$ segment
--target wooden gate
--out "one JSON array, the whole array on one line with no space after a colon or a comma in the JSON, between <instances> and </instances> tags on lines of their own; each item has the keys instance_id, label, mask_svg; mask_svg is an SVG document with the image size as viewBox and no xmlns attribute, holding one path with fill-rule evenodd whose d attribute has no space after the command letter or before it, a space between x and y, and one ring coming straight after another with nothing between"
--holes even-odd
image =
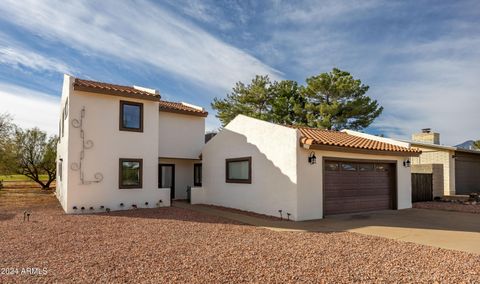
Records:
<instances>
[{"instance_id":1,"label":"wooden gate","mask_svg":"<svg viewBox=\"0 0 480 284\"><path fill-rule=\"evenodd\" d=\"M416 202L433 201L433 191L432 174L426 174L412 173L411 177L412 181L412 202Z\"/></svg>"}]
</instances>

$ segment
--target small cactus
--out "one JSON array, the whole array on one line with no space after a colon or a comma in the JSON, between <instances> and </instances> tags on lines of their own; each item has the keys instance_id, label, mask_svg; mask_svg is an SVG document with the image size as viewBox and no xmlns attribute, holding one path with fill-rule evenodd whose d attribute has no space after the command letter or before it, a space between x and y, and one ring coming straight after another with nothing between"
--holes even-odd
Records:
<instances>
[{"instance_id":1,"label":"small cactus","mask_svg":"<svg viewBox=\"0 0 480 284\"><path fill-rule=\"evenodd\" d=\"M77 210L77 206L73 206L73 210Z\"/></svg>"},{"instance_id":2,"label":"small cactus","mask_svg":"<svg viewBox=\"0 0 480 284\"><path fill-rule=\"evenodd\" d=\"M106 212L109 213L111 211L110 208L106 208Z\"/></svg>"},{"instance_id":3,"label":"small cactus","mask_svg":"<svg viewBox=\"0 0 480 284\"><path fill-rule=\"evenodd\" d=\"M137 206L136 204L132 204L132 206L131 204L132 208L135 208L136 210Z\"/></svg>"}]
</instances>

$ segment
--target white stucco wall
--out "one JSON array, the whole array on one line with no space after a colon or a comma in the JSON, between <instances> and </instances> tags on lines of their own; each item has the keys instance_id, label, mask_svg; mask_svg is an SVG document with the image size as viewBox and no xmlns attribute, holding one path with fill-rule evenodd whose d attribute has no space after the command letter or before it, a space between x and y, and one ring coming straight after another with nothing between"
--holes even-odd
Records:
<instances>
[{"instance_id":1,"label":"white stucco wall","mask_svg":"<svg viewBox=\"0 0 480 284\"><path fill-rule=\"evenodd\" d=\"M394 161L396 165L398 209L411 208L411 189L410 168L402 166L406 157L383 155L372 155L360 153L308 150L299 146L300 133L296 130L239 115L206 145L203 150L203 186L193 190L192 199L193 203L203 203L235 208L279 217L278 209L283 210L284 216L289 211L293 220L304 220L319 219L323 217L323 157L370 160ZM248 157L252 156L252 184L225 183L225 159L230 158ZM307 158L311 151L315 152L317 163L313 165L309 164Z\"/></svg>"},{"instance_id":2,"label":"white stucco wall","mask_svg":"<svg viewBox=\"0 0 480 284\"><path fill-rule=\"evenodd\" d=\"M67 188L69 178L68 171L69 155L68 155L70 124L69 125L70 115L70 102L65 106L67 99L70 100L70 94L72 90L72 86L71 85L73 78L65 74L62 89L62 94L59 109L58 118L59 124L63 118L62 114L66 106L67 109L67 116L64 120L63 125L64 128L63 133L63 137L60 129L59 128L60 133L58 133L60 139L57 145L57 169L56 190L55 194L60 203L63 208L68 208L68 201L67 197L68 193ZM58 167L60 159L63 160L62 167L62 179L59 178L60 170Z\"/></svg>"},{"instance_id":3,"label":"white stucco wall","mask_svg":"<svg viewBox=\"0 0 480 284\"><path fill-rule=\"evenodd\" d=\"M189 159L198 159L201 153L201 150L204 145L205 125L205 118L203 117L181 114L160 111L159 113L158 128L159 135L158 142L158 149L159 157L169 158L171 157Z\"/></svg>"},{"instance_id":4,"label":"white stucco wall","mask_svg":"<svg viewBox=\"0 0 480 284\"><path fill-rule=\"evenodd\" d=\"M239 115L227 125L224 129L205 145L202 152L203 160L203 176L202 187L204 191L205 203L240 209L275 216L279 216L278 210L282 210L285 217L287 212L291 214L291 218L295 219L297 215L296 200L296 184L297 180L296 157L296 147L298 143L296 130ZM225 160L229 158L252 157L252 184L226 183L225 178Z\"/></svg>"},{"instance_id":5,"label":"white stucco wall","mask_svg":"<svg viewBox=\"0 0 480 284\"><path fill-rule=\"evenodd\" d=\"M140 207L153 207L162 199L162 206L169 206L170 198L169 190L158 189L158 102L135 99L99 94L74 91L70 98L69 122L71 130L68 135L69 143L69 160L67 165L68 169L68 191L67 206L63 208L69 213L79 213L80 210L73 211L72 206L79 208L84 207L88 210L90 206L97 208L102 205L113 210L129 209L133 203ZM119 108L120 100L144 103L144 133L119 131ZM139 189L119 189L119 158L128 158L143 159L143 187ZM80 172L70 169L73 162L79 163L81 147L80 129L72 127L72 119L80 119L81 107L85 107L85 115L84 124L85 138L94 142L93 148L85 150L84 175L86 180L93 180L96 172L103 174L103 179L100 183L80 184ZM120 207L120 203L124 203L125 207ZM149 205L145 206L146 201Z\"/></svg>"}]
</instances>

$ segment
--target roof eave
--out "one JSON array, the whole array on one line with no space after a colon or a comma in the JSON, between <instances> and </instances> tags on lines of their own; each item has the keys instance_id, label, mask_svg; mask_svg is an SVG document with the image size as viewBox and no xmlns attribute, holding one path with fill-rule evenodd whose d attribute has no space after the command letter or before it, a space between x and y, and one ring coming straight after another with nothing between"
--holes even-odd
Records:
<instances>
[{"instance_id":1,"label":"roof eave","mask_svg":"<svg viewBox=\"0 0 480 284\"><path fill-rule=\"evenodd\" d=\"M421 152L413 151L400 151L378 150L368 149L364 148L360 148L341 146L330 145L318 144L305 144L301 142L302 146L308 149L328 151L342 152L357 153L361 154L382 155L396 156L411 157L416 157L420 156Z\"/></svg>"},{"instance_id":2,"label":"roof eave","mask_svg":"<svg viewBox=\"0 0 480 284\"><path fill-rule=\"evenodd\" d=\"M80 91L100 94L104 94L108 95L124 97L138 99L153 101L159 101L160 99L160 95L146 95L137 93L133 93L119 90L111 90L92 87L85 86L76 84L74 82L73 87L75 91Z\"/></svg>"},{"instance_id":3,"label":"roof eave","mask_svg":"<svg viewBox=\"0 0 480 284\"><path fill-rule=\"evenodd\" d=\"M197 112L181 110L171 109L160 106L159 109L159 111L172 113L188 115L203 117L207 117L208 116L208 112Z\"/></svg>"}]
</instances>

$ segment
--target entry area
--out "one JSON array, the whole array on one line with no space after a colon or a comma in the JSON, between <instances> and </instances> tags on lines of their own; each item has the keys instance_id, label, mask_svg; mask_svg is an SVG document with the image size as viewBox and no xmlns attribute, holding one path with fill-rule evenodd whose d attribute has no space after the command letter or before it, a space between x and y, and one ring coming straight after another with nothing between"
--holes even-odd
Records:
<instances>
[{"instance_id":1,"label":"entry area","mask_svg":"<svg viewBox=\"0 0 480 284\"><path fill-rule=\"evenodd\" d=\"M201 160L170 158L159 158L158 171L158 188L170 188L171 200L184 200L188 199L189 188L196 186L201 186Z\"/></svg>"},{"instance_id":2,"label":"entry area","mask_svg":"<svg viewBox=\"0 0 480 284\"><path fill-rule=\"evenodd\" d=\"M324 160L324 215L329 215L372 211L396 209L396 163L392 162L376 161L355 161L333 160Z\"/></svg>"}]
</instances>

